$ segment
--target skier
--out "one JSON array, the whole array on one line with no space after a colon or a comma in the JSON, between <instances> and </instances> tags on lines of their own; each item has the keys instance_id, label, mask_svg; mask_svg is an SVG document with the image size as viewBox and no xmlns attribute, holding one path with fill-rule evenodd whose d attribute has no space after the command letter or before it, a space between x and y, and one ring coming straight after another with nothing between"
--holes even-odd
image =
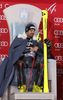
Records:
<instances>
[{"instance_id":1,"label":"skier","mask_svg":"<svg viewBox=\"0 0 63 100\"><path fill-rule=\"evenodd\" d=\"M36 40L33 40L33 37L35 33L35 25L31 23L27 24L25 28L25 32L27 36L27 37L28 38L24 39L18 34L12 43L9 49L9 56L5 58L1 65L0 66L0 77L1 75L0 80L0 98L3 95L7 88L10 84L13 85L17 85L20 92L26 92L27 90L29 91L38 92L42 92L42 90L41 86L43 86L43 43L41 41L37 42ZM47 56L48 54L48 59L49 57L49 55L51 47L51 41L49 39L45 39L44 41L47 45L48 52ZM31 71L31 75L30 77L30 73ZM33 70L30 69L34 68L33 69Z\"/></svg>"},{"instance_id":2,"label":"skier","mask_svg":"<svg viewBox=\"0 0 63 100\"><path fill-rule=\"evenodd\" d=\"M27 41L25 49L20 57L16 63L17 65L17 74L18 88L20 92L26 92L27 90L26 89L28 88L28 91L38 92L42 92L43 80L43 43L40 41L38 44L37 41L33 40L33 37L35 33L36 28L35 30L35 25L31 23L29 23L29 25L28 23L25 29L25 30L27 37ZM46 39L44 40L47 45L48 49L48 56L49 58L49 54L51 47L51 41L48 39ZM30 75L32 67L33 66L33 68L31 78ZM35 57L35 61L34 61L34 57ZM34 66L33 64L33 60L34 62ZM30 82L28 81L30 80ZM28 85L29 87L27 87ZM18 36L19 38L19 35ZM29 85L28 83L29 82Z\"/></svg>"}]
</instances>

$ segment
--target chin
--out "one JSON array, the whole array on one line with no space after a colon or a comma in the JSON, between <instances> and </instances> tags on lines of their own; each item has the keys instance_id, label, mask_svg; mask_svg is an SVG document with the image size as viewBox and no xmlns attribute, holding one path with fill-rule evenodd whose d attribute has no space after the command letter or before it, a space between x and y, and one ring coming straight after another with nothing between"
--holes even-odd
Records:
<instances>
[{"instance_id":1,"label":"chin","mask_svg":"<svg viewBox=\"0 0 63 100\"><path fill-rule=\"evenodd\" d=\"M29 36L32 38L33 38L33 36Z\"/></svg>"}]
</instances>

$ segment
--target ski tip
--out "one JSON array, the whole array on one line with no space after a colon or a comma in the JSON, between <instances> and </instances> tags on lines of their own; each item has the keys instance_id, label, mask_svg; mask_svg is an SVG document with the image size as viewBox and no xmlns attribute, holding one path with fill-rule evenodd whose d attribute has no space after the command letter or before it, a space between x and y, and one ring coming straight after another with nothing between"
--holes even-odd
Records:
<instances>
[{"instance_id":1,"label":"ski tip","mask_svg":"<svg viewBox=\"0 0 63 100\"><path fill-rule=\"evenodd\" d=\"M42 10L42 16L48 16L48 12L46 10Z\"/></svg>"},{"instance_id":2,"label":"ski tip","mask_svg":"<svg viewBox=\"0 0 63 100\"><path fill-rule=\"evenodd\" d=\"M46 13L42 12L42 16L46 15Z\"/></svg>"}]
</instances>

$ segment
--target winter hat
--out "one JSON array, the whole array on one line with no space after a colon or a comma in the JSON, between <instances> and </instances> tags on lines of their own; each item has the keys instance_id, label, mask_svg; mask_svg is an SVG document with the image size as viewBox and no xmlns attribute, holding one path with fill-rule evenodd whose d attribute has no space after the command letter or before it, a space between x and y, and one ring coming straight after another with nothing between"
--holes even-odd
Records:
<instances>
[{"instance_id":1,"label":"winter hat","mask_svg":"<svg viewBox=\"0 0 63 100\"><path fill-rule=\"evenodd\" d=\"M27 32L32 29L36 30L35 29L35 25L30 23L28 24L27 24L25 28L25 32Z\"/></svg>"}]
</instances>

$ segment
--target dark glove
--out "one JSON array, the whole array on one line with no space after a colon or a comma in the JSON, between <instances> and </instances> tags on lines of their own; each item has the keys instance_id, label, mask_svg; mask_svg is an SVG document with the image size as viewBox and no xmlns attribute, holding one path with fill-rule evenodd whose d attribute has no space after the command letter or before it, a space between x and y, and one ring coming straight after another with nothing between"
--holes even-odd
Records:
<instances>
[{"instance_id":1,"label":"dark glove","mask_svg":"<svg viewBox=\"0 0 63 100\"><path fill-rule=\"evenodd\" d=\"M46 43L48 47L50 47L51 49L52 45L51 42L47 37L44 41L44 43Z\"/></svg>"}]
</instances>

